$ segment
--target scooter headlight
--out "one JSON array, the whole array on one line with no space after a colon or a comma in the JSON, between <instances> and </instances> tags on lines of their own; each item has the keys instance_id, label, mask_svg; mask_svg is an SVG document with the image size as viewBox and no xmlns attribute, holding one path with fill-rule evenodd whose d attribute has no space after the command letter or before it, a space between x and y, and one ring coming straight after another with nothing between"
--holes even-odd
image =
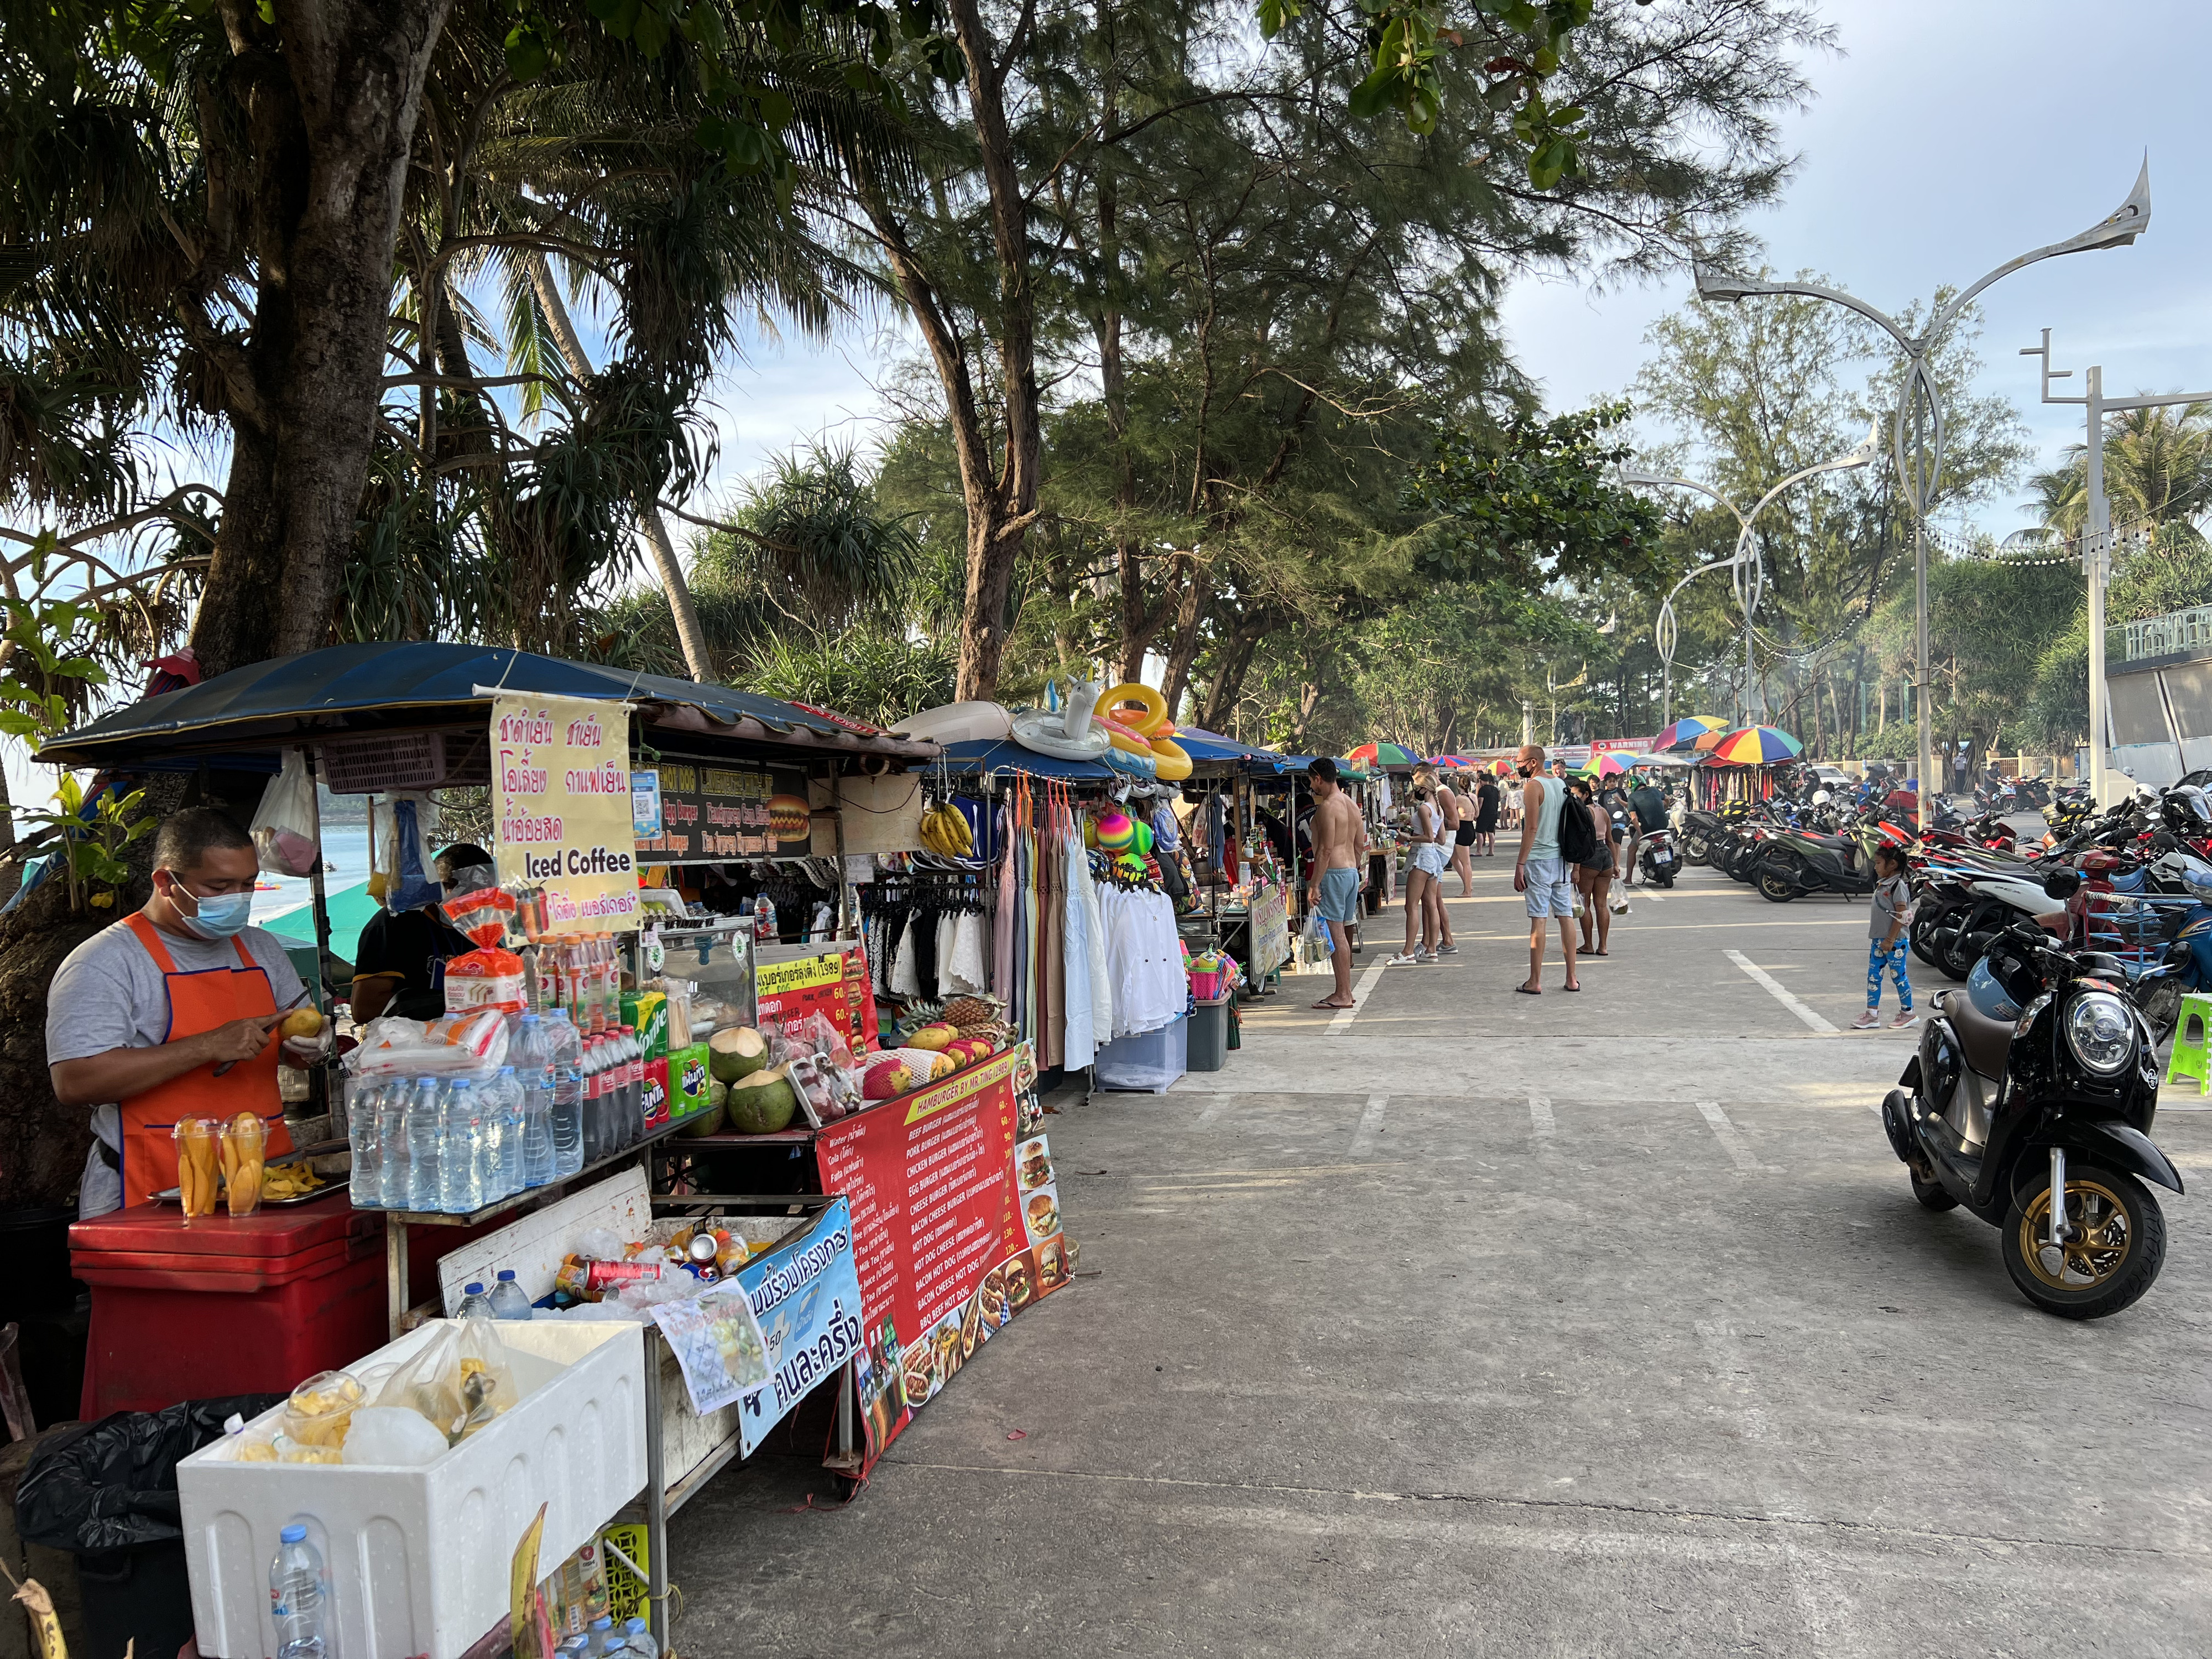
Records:
<instances>
[{"instance_id":1,"label":"scooter headlight","mask_svg":"<svg viewBox=\"0 0 2212 1659\"><path fill-rule=\"evenodd\" d=\"M2122 1070L2134 1054L2136 1022L2129 1007L2118 996L2106 992L2092 992L2079 997L2067 1012L2063 1025L2069 1045L2078 1060L2090 1071L2108 1076Z\"/></svg>"}]
</instances>

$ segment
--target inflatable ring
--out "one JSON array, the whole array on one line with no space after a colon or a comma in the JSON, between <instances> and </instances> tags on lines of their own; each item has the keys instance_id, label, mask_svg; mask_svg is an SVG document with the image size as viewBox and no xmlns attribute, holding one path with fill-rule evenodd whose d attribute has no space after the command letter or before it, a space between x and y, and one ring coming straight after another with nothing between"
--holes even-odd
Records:
<instances>
[{"instance_id":1,"label":"inflatable ring","mask_svg":"<svg viewBox=\"0 0 2212 1659\"><path fill-rule=\"evenodd\" d=\"M1093 726L1079 738L1069 738L1062 732L1060 715L1028 708L1012 716L1011 723L1013 741L1034 751L1067 760L1092 761L1100 759L1111 747L1108 733Z\"/></svg>"},{"instance_id":2,"label":"inflatable ring","mask_svg":"<svg viewBox=\"0 0 2212 1659\"><path fill-rule=\"evenodd\" d=\"M1136 752L1117 746L1109 746L1095 757L1110 769L1139 778L1149 780L1157 777L1158 763L1149 750Z\"/></svg>"},{"instance_id":3,"label":"inflatable ring","mask_svg":"<svg viewBox=\"0 0 2212 1659\"><path fill-rule=\"evenodd\" d=\"M1097 708L1112 719L1147 737L1169 719L1169 711L1161 693L1139 683L1124 683L1108 689L1099 696ZM1143 706L1143 714L1135 717L1121 711L1120 704L1134 702Z\"/></svg>"},{"instance_id":4,"label":"inflatable ring","mask_svg":"<svg viewBox=\"0 0 2212 1659\"><path fill-rule=\"evenodd\" d=\"M1116 720L1094 717L1094 729L1103 732L1114 747L1135 755L1150 755L1152 751L1150 740L1142 734Z\"/></svg>"},{"instance_id":5,"label":"inflatable ring","mask_svg":"<svg viewBox=\"0 0 2212 1659\"><path fill-rule=\"evenodd\" d=\"M1151 744L1151 750L1155 758L1158 776L1162 781L1176 782L1183 781L1192 775L1193 763L1187 752L1177 744L1166 738L1155 737Z\"/></svg>"}]
</instances>

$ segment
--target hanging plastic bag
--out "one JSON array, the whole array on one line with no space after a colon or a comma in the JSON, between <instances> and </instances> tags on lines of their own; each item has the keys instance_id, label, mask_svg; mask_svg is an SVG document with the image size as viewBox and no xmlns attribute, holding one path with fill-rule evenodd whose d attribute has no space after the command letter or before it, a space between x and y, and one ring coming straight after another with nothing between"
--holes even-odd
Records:
<instances>
[{"instance_id":1,"label":"hanging plastic bag","mask_svg":"<svg viewBox=\"0 0 2212 1659\"><path fill-rule=\"evenodd\" d=\"M285 750L279 772L265 788L249 827L257 850L258 867L267 873L294 877L309 877L321 864L314 785L300 750Z\"/></svg>"},{"instance_id":2,"label":"hanging plastic bag","mask_svg":"<svg viewBox=\"0 0 2212 1659\"><path fill-rule=\"evenodd\" d=\"M433 875L433 866L426 836L434 827L434 806L425 795L397 793L389 798L390 824L386 833L383 865L389 884L384 900L386 909L396 915L441 902L444 893Z\"/></svg>"}]
</instances>

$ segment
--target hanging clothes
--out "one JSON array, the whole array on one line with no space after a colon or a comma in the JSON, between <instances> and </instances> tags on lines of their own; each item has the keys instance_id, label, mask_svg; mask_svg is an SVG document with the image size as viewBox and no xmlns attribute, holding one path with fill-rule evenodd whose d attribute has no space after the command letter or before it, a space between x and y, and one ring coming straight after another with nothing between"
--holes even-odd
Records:
<instances>
[{"instance_id":1,"label":"hanging clothes","mask_svg":"<svg viewBox=\"0 0 2212 1659\"><path fill-rule=\"evenodd\" d=\"M1164 893L1108 887L1098 895L1105 925L1108 970L1113 990L1112 1036L1118 1037L1158 1030L1182 1014L1187 1006L1188 990L1171 902Z\"/></svg>"},{"instance_id":2,"label":"hanging clothes","mask_svg":"<svg viewBox=\"0 0 2212 1659\"><path fill-rule=\"evenodd\" d=\"M1013 964L1014 933L1018 920L1015 881L1016 854L1011 829L1012 806L1008 805L999 810L999 844L1001 849L998 870L998 899L994 924L992 986L996 995L1011 1011L1014 1002Z\"/></svg>"},{"instance_id":3,"label":"hanging clothes","mask_svg":"<svg viewBox=\"0 0 2212 1659\"><path fill-rule=\"evenodd\" d=\"M1063 1066L1071 1070L1088 1067L1094 1062L1096 1044L1092 997L1091 924L1085 892L1088 878L1087 860L1079 834L1070 834L1063 848L1063 945L1065 1011Z\"/></svg>"}]
</instances>

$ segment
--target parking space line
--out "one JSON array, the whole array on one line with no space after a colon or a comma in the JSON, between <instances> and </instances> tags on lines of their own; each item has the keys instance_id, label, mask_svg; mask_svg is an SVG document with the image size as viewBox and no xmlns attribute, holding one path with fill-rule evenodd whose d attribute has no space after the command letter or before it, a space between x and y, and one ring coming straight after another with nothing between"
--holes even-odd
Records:
<instances>
[{"instance_id":1,"label":"parking space line","mask_svg":"<svg viewBox=\"0 0 2212 1659\"><path fill-rule=\"evenodd\" d=\"M1740 969L1765 989L1779 1002L1817 1034L1837 1035L1838 1029L1790 993L1774 978L1736 950L1728 949L1723 952Z\"/></svg>"},{"instance_id":2,"label":"parking space line","mask_svg":"<svg viewBox=\"0 0 2212 1659\"><path fill-rule=\"evenodd\" d=\"M1534 1133L1540 1139L1547 1139L1553 1136L1556 1128L1556 1121L1552 1105L1548 1098L1541 1096L1531 1096L1528 1101Z\"/></svg>"},{"instance_id":3,"label":"parking space line","mask_svg":"<svg viewBox=\"0 0 2212 1659\"><path fill-rule=\"evenodd\" d=\"M1739 1170L1747 1173L1759 1172L1763 1167L1757 1157L1717 1102L1698 1101L1697 1109Z\"/></svg>"},{"instance_id":4,"label":"parking space line","mask_svg":"<svg viewBox=\"0 0 2212 1659\"><path fill-rule=\"evenodd\" d=\"M1363 1158L1372 1148L1379 1130L1389 1096L1381 1094L1369 1096L1366 1106L1358 1123L1347 1157L1348 1162L1356 1162Z\"/></svg>"},{"instance_id":5,"label":"parking space line","mask_svg":"<svg viewBox=\"0 0 2212 1659\"><path fill-rule=\"evenodd\" d=\"M1332 1036L1340 1035L1350 1026L1360 1008L1364 1006L1384 970L1384 962L1378 960L1365 969L1353 988L1354 1004L1350 1007L1338 1010L1331 1020L1325 1035Z\"/></svg>"}]
</instances>

